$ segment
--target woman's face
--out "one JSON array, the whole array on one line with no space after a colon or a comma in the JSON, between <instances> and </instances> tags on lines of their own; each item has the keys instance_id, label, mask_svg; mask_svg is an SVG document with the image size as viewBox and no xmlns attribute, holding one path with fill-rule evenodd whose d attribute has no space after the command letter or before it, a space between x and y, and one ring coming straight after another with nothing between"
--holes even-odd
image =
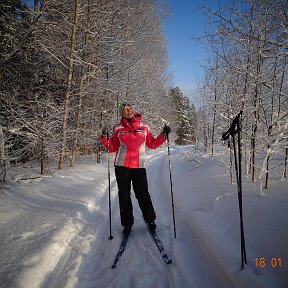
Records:
<instances>
[{"instance_id":1,"label":"woman's face","mask_svg":"<svg viewBox=\"0 0 288 288\"><path fill-rule=\"evenodd\" d=\"M123 110L122 114L124 118L130 118L130 119L134 117L134 111L133 107L130 104L126 104L123 109Z\"/></svg>"}]
</instances>

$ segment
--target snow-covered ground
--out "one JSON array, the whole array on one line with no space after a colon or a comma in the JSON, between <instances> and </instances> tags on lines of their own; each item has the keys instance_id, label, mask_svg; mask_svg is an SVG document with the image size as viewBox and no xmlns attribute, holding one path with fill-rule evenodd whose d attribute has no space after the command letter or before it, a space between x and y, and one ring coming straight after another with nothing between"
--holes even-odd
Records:
<instances>
[{"instance_id":1,"label":"snow-covered ground","mask_svg":"<svg viewBox=\"0 0 288 288\"><path fill-rule=\"evenodd\" d=\"M134 288L166 288L173 287L177 288L274 287L281 288L288 287L288 197L287 180L274 181L264 197L258 197L258 188L243 177L243 198L244 220L248 265L241 271L239 214L236 184L230 184L229 170L219 156L212 158L199 152L192 146L171 148L171 157L177 238L174 239L167 151L165 147L148 153L147 171L150 191L157 215L157 231L173 263L169 265L164 263L145 225L133 193L135 225L125 251L116 269L110 269L120 244L122 228L120 224L117 191L113 168L111 170L112 222L113 240L108 240L109 230L107 163L97 164L82 159L75 168L66 168L61 171L55 170L43 179L19 180L20 176L24 178L22 173L10 180L7 188L0 198L0 287L26 288L39 287ZM255 258L261 259L257 268Z\"/></svg>"}]
</instances>

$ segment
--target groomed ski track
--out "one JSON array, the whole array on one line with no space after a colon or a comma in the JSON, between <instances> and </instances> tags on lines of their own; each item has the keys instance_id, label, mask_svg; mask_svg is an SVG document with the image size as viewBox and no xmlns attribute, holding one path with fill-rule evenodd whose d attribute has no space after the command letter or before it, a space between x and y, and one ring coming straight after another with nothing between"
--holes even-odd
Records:
<instances>
[{"instance_id":1,"label":"groomed ski track","mask_svg":"<svg viewBox=\"0 0 288 288\"><path fill-rule=\"evenodd\" d=\"M112 234L115 239L109 240L108 194L107 169L97 170L101 174L94 175L94 167L85 166L77 168L79 172L76 180L70 176L71 172L63 170L56 176L67 181L70 188L69 194L58 195L57 191L47 192L47 187L52 180L48 178L32 193L29 185L24 195L20 195L16 189L7 190L7 196L21 207L39 210L43 224L45 217L55 219L49 224L40 225L40 219L35 218L35 228L31 227L32 231L39 227L47 227L45 234L22 234L22 237L30 237L31 241L26 241L26 254L23 259L11 259L9 266L17 268L16 261L26 268L19 274L18 279L10 280L14 287L38 287L117 288L179 288L206 288L225 288L234 287L232 282L194 230L193 219L186 219L191 206L182 204L184 195L177 177L187 169L197 169L201 168L197 161L182 171L173 169L173 157L180 148L171 149L172 173L177 234L177 239L174 240L167 149L162 148L154 152L148 152L147 170L150 194L157 214L157 232L163 244L168 255L174 262L169 265L165 264L144 222L136 199L132 190L132 198L134 210L134 224L125 250L118 264L116 269L110 269L122 239L122 228L120 224L116 181L114 175L113 167L111 167ZM191 182L191 193L202 193L199 183L195 186ZM17 216L14 220L19 223L23 218ZM186 165L185 154L180 160ZM78 198L81 193L85 194L87 198ZM55 222L61 229L55 229ZM37 240L44 247L39 248ZM37 246L38 252L33 254ZM48 239L43 243L44 236ZM210 186L206 183L205 189ZM2 281L6 283L8 278ZM12 245L7 242L6 246Z\"/></svg>"},{"instance_id":2,"label":"groomed ski track","mask_svg":"<svg viewBox=\"0 0 288 288\"><path fill-rule=\"evenodd\" d=\"M147 169L150 193L157 215L157 231L169 256L174 262L170 265L166 265L163 261L155 244L152 239L142 218L138 204L132 190L135 223L125 250L115 270L110 268L121 241L122 228L119 222L119 213L117 193L117 187L113 172L111 185L112 197L112 230L113 240L109 240L108 220L108 188L106 188L101 203L104 207L99 207L103 215L98 219L103 223L97 223L97 227L90 223L84 224L78 234L74 235L55 268L46 280L44 287L60 287L66 277L66 287L90 288L88 287L122 288L133 287L137 288L158 287L168 288L177 287L202 287L235 287L210 253L209 249L193 231L193 223L187 223L181 209L177 205L177 190L174 190L177 239L174 239L173 227L167 152L163 149L157 153L150 155L147 164ZM172 176L177 176L178 172L173 170L173 161L172 163ZM176 152L172 148L171 157ZM63 273L68 274L63 278ZM107 202L103 201L106 197Z\"/></svg>"}]
</instances>

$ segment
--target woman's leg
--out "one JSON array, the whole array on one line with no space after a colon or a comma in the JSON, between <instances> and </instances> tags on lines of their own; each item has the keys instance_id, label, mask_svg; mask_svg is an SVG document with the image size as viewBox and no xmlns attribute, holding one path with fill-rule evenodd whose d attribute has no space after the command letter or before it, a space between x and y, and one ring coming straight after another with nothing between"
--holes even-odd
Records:
<instances>
[{"instance_id":1,"label":"woman's leg","mask_svg":"<svg viewBox=\"0 0 288 288\"><path fill-rule=\"evenodd\" d=\"M121 224L125 227L131 227L134 223L133 213L133 209L131 199L131 169L129 168L124 167L120 166L115 166L115 174L118 187L118 192L120 211Z\"/></svg>"},{"instance_id":2,"label":"woman's leg","mask_svg":"<svg viewBox=\"0 0 288 288\"><path fill-rule=\"evenodd\" d=\"M154 209L148 189L147 177L145 168L134 168L136 169L131 169L132 175L132 182L134 191L144 218L145 222L149 223L154 222L155 218L156 220L156 215Z\"/></svg>"}]
</instances>

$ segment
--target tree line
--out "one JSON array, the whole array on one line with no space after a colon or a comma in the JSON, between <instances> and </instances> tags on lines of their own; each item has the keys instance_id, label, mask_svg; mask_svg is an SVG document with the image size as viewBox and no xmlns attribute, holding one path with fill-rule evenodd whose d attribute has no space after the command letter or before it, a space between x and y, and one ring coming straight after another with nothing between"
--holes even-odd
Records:
<instances>
[{"instance_id":1,"label":"tree line","mask_svg":"<svg viewBox=\"0 0 288 288\"><path fill-rule=\"evenodd\" d=\"M199 85L199 92L201 96L201 106L198 116L201 141L211 152L213 156L215 152L215 145L221 141L220 135L229 127L234 116L243 110L242 142L246 173L250 173L252 182L256 182L258 177L261 188L264 180L266 189L269 184L269 171L274 168L271 164L271 156L276 152L280 159L282 177L287 177L288 135L287 131L288 125L288 82L287 75L288 28L287 24L288 10L287 1L278 0L272 1L262 0L258 1L252 0L246 1L234 0L219 4L216 9L205 5L202 8L208 19L206 26L204 38L209 48L209 58L206 64L204 81Z\"/></svg>"},{"instance_id":2,"label":"tree line","mask_svg":"<svg viewBox=\"0 0 288 288\"><path fill-rule=\"evenodd\" d=\"M5 141L10 160L21 161L29 161L33 158L38 159L59 159L59 169L63 168L65 158L70 159L70 165L74 166L76 154L82 153L86 154L95 149L100 150L98 138L104 122L109 122L117 112L117 102L124 98L131 99L140 105L144 102L141 98L152 99L152 91L157 89L161 92L165 91L166 79L163 78L166 66L165 40L161 34L161 23L166 13L155 13L157 7L154 1L62 1L34 1L34 7L29 7L19 1L3 1L1 10L5 18L1 24L2 40L1 63L3 67L1 75L1 112Z\"/></svg>"},{"instance_id":3,"label":"tree line","mask_svg":"<svg viewBox=\"0 0 288 288\"><path fill-rule=\"evenodd\" d=\"M42 175L48 161L58 161L58 168L62 169L66 165L74 166L78 155L96 154L99 162L102 147L99 139L103 125L112 126L118 117L117 103L126 99L131 102L140 113L145 112L145 117L151 124L152 130L158 133L165 123L169 122L172 127L176 125L174 117L175 101L169 92L171 75L166 71L168 66L166 41L163 31L163 24L169 13L167 1L145 0L76 0L72 1L42 0L34 0L32 7L19 0L5 0L0 2L0 42L0 162L2 167L8 163L29 163L34 160L40 162Z\"/></svg>"}]
</instances>

